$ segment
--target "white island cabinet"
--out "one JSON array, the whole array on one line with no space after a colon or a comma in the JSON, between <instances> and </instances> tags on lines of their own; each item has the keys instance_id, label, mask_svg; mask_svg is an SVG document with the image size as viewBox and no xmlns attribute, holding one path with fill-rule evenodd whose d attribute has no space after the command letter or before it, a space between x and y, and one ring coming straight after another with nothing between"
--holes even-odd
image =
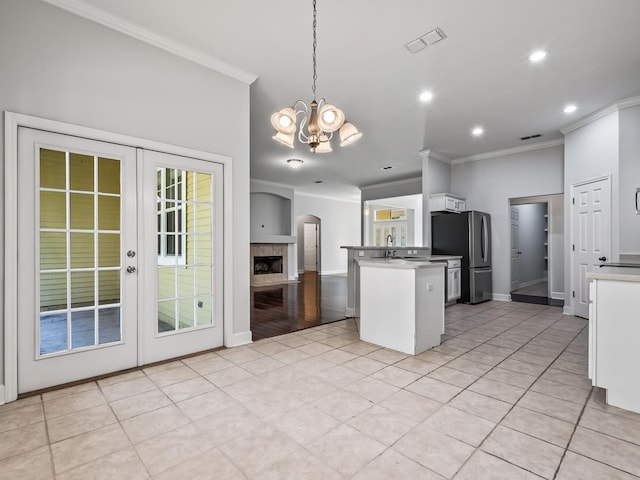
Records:
<instances>
[{"instance_id":1,"label":"white island cabinet","mask_svg":"<svg viewBox=\"0 0 640 480\"><path fill-rule=\"evenodd\" d=\"M418 354L440 344L441 336L444 332L444 264L425 261L416 261L395 259L360 261L360 337L364 341L412 355Z\"/></svg>"},{"instance_id":2,"label":"white island cabinet","mask_svg":"<svg viewBox=\"0 0 640 480\"><path fill-rule=\"evenodd\" d=\"M640 365L640 311L638 307L640 300L640 268L603 267L593 272L587 273L587 278L592 279L590 287L589 332L589 375L594 386L606 389L606 400L609 405L640 413L640 375L638 370Z\"/></svg>"}]
</instances>

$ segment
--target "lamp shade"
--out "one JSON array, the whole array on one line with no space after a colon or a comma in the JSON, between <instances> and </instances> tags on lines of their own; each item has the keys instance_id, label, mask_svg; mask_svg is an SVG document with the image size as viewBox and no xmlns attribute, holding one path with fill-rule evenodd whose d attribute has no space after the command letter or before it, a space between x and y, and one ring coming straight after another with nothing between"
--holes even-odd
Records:
<instances>
[{"instance_id":1,"label":"lamp shade","mask_svg":"<svg viewBox=\"0 0 640 480\"><path fill-rule=\"evenodd\" d=\"M332 152L332 149L329 141L328 140L324 141L321 136L321 142L315 150L315 153L328 153Z\"/></svg>"},{"instance_id":2,"label":"lamp shade","mask_svg":"<svg viewBox=\"0 0 640 480\"><path fill-rule=\"evenodd\" d=\"M326 104L321 107L318 119L318 125L322 131L329 133L336 131L344 124L345 118L343 111L330 104Z\"/></svg>"},{"instance_id":3,"label":"lamp shade","mask_svg":"<svg viewBox=\"0 0 640 480\"><path fill-rule=\"evenodd\" d=\"M351 124L352 123L347 122L341 127L339 132L341 141L340 146L343 147L351 144L355 142L363 136L362 132L359 132L356 127Z\"/></svg>"},{"instance_id":4,"label":"lamp shade","mask_svg":"<svg viewBox=\"0 0 640 480\"><path fill-rule=\"evenodd\" d=\"M271 119L272 126L279 132L285 134L291 134L295 133L296 129L296 117L295 110L291 107L286 107L279 111L272 114Z\"/></svg>"},{"instance_id":5,"label":"lamp shade","mask_svg":"<svg viewBox=\"0 0 640 480\"><path fill-rule=\"evenodd\" d=\"M290 148L294 148L294 134L292 133L288 134L280 132L279 132L271 138L275 140L284 145L285 145Z\"/></svg>"}]
</instances>

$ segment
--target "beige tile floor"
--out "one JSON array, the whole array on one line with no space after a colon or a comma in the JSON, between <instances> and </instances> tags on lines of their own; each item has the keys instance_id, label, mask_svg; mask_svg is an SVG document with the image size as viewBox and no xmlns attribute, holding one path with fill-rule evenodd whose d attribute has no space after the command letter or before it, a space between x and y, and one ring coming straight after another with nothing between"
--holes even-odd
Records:
<instances>
[{"instance_id":1,"label":"beige tile floor","mask_svg":"<svg viewBox=\"0 0 640 480\"><path fill-rule=\"evenodd\" d=\"M5 479L304 479L456 479L460 480L607 479L640 478L640 415L604 405L604 390L592 389L587 378L587 321L562 315L558 307L492 302L475 306L457 305L447 309L447 334L441 346L414 358L359 341L354 320L348 320L158 366L28 398L0 407L0 478Z\"/></svg>"}]
</instances>

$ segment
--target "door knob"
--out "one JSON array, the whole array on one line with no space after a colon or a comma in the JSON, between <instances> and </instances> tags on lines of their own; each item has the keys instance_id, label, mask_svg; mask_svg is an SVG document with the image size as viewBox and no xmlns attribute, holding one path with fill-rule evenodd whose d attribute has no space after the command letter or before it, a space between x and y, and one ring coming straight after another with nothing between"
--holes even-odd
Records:
<instances>
[{"instance_id":1,"label":"door knob","mask_svg":"<svg viewBox=\"0 0 640 480\"><path fill-rule=\"evenodd\" d=\"M128 266L126 269L127 273L134 273L136 272L136 268L133 266Z\"/></svg>"},{"instance_id":2,"label":"door knob","mask_svg":"<svg viewBox=\"0 0 640 480\"><path fill-rule=\"evenodd\" d=\"M602 262L605 262L607 260L606 256L600 256L598 260Z\"/></svg>"},{"instance_id":3,"label":"door knob","mask_svg":"<svg viewBox=\"0 0 640 480\"><path fill-rule=\"evenodd\" d=\"M135 257L136 253L134 252L136 251L130 250L128 252L127 250L127 255L130 259L131 258Z\"/></svg>"},{"instance_id":4,"label":"door knob","mask_svg":"<svg viewBox=\"0 0 640 480\"><path fill-rule=\"evenodd\" d=\"M518 251L517 254L520 255L524 252Z\"/></svg>"}]
</instances>

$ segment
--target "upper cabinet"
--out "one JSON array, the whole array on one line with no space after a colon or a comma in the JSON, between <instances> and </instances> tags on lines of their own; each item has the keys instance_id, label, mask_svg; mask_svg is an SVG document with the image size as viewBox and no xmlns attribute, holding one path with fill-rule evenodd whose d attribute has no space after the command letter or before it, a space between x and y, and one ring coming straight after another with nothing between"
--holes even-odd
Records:
<instances>
[{"instance_id":1,"label":"upper cabinet","mask_svg":"<svg viewBox=\"0 0 640 480\"><path fill-rule=\"evenodd\" d=\"M430 195L430 212L443 211L458 213L466 210L466 199L449 193L439 193Z\"/></svg>"}]
</instances>

